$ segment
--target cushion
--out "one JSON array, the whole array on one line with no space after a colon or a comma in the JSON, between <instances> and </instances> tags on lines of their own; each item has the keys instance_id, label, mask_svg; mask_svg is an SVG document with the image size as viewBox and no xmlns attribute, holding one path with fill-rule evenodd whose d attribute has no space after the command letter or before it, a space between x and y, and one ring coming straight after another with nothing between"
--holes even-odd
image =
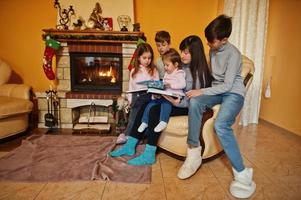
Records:
<instances>
[{"instance_id":1,"label":"cushion","mask_svg":"<svg viewBox=\"0 0 301 200\"><path fill-rule=\"evenodd\" d=\"M31 101L27 100L10 97L4 97L0 96L0 119L8 117L13 115L26 113L31 112L33 105Z\"/></svg>"},{"instance_id":2,"label":"cushion","mask_svg":"<svg viewBox=\"0 0 301 200\"><path fill-rule=\"evenodd\" d=\"M11 69L7 63L5 63L0 57L0 85L1 85L5 83L9 80L11 73Z\"/></svg>"}]
</instances>

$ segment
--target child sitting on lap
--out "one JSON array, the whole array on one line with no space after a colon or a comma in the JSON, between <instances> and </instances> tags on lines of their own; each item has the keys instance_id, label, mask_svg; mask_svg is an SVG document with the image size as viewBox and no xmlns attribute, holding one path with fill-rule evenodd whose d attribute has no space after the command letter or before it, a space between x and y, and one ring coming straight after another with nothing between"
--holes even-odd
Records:
<instances>
[{"instance_id":1,"label":"child sitting on lap","mask_svg":"<svg viewBox=\"0 0 301 200\"><path fill-rule=\"evenodd\" d=\"M183 94L183 90L186 86L185 76L185 72L181 68L180 63L181 65L181 59L179 53L175 49L171 49L165 53L162 57L164 65L165 73L163 80L163 82L166 88L166 91L171 91L174 93ZM153 95L153 101L149 102L144 112L142 119L142 124L138 127L138 132L143 132L148 126L149 116L149 112L151 108L155 105L160 104L161 106L160 116L160 120L159 124L155 127L154 132L160 132L166 128L170 115L172 109L172 105L169 101L162 97L157 95Z\"/></svg>"}]
</instances>

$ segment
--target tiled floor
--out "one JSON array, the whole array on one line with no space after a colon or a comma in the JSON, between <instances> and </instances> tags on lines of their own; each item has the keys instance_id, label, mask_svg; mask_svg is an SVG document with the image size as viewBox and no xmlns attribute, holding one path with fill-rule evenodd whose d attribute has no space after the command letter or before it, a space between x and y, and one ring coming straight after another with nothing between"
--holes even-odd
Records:
<instances>
[{"instance_id":1,"label":"tiled floor","mask_svg":"<svg viewBox=\"0 0 301 200\"><path fill-rule=\"evenodd\" d=\"M203 199L207 200L214 199L235 199L228 193L228 187L232 177L229 164L225 156L220 157L212 161L203 164L196 174L192 178L185 180L180 180L176 177L177 171L183 162L162 153L157 154L157 162L152 168L152 184L126 184L110 182L94 181L84 182L32 183L0 182L0 199L16 199L29 200L34 199L38 200L45 199L81 199L85 200L90 199L128 199L132 200L137 199L154 199L158 200L165 199ZM246 165L254 168L257 187L256 193L249 199L267 199L271 200L280 199L301 199L301 137L288 133L265 122L260 121L259 125L252 125L244 128L240 127L237 136L243 156ZM0 156L5 155L4 148L0 148Z\"/></svg>"}]
</instances>

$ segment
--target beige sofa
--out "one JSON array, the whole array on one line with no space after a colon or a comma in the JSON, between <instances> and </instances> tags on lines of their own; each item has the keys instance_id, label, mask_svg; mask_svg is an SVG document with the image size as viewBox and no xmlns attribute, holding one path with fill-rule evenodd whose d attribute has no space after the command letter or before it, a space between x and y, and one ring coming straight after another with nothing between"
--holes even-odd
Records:
<instances>
[{"instance_id":1,"label":"beige sofa","mask_svg":"<svg viewBox=\"0 0 301 200\"><path fill-rule=\"evenodd\" d=\"M24 131L28 128L29 114L32 110L33 104L30 100L30 87L26 85L22 84L9 84L7 83L11 75L11 69L9 65L0 59L0 139L8 137Z\"/></svg>"},{"instance_id":2,"label":"beige sofa","mask_svg":"<svg viewBox=\"0 0 301 200\"><path fill-rule=\"evenodd\" d=\"M167 127L162 133L158 142L158 146L163 149L174 154L179 156L186 157L187 146L188 124L188 116L175 116L171 117ZM203 147L202 152L202 158L206 159L210 158L222 152L223 150L216 135L214 128L214 123L218 113L220 105L216 105L210 110L205 113L200 132L200 141ZM254 65L251 60L244 56L243 59L243 64L242 75L244 78L244 83L248 89L252 81L253 77L254 69ZM237 119L233 126L238 126L238 121Z\"/></svg>"}]
</instances>

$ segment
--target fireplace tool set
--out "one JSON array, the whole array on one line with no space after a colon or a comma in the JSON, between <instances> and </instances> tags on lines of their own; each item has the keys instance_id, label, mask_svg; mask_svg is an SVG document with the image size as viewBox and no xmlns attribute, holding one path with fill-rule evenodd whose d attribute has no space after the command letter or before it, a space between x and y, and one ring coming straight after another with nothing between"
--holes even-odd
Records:
<instances>
[{"instance_id":1,"label":"fireplace tool set","mask_svg":"<svg viewBox=\"0 0 301 200\"><path fill-rule=\"evenodd\" d=\"M47 132L47 133L55 131L53 130L58 127L58 125L59 119L58 121L59 115L59 103L57 93L57 91L52 90L48 90L44 92L46 93L47 106L47 112L44 117L45 122L45 126L49 128Z\"/></svg>"}]
</instances>

